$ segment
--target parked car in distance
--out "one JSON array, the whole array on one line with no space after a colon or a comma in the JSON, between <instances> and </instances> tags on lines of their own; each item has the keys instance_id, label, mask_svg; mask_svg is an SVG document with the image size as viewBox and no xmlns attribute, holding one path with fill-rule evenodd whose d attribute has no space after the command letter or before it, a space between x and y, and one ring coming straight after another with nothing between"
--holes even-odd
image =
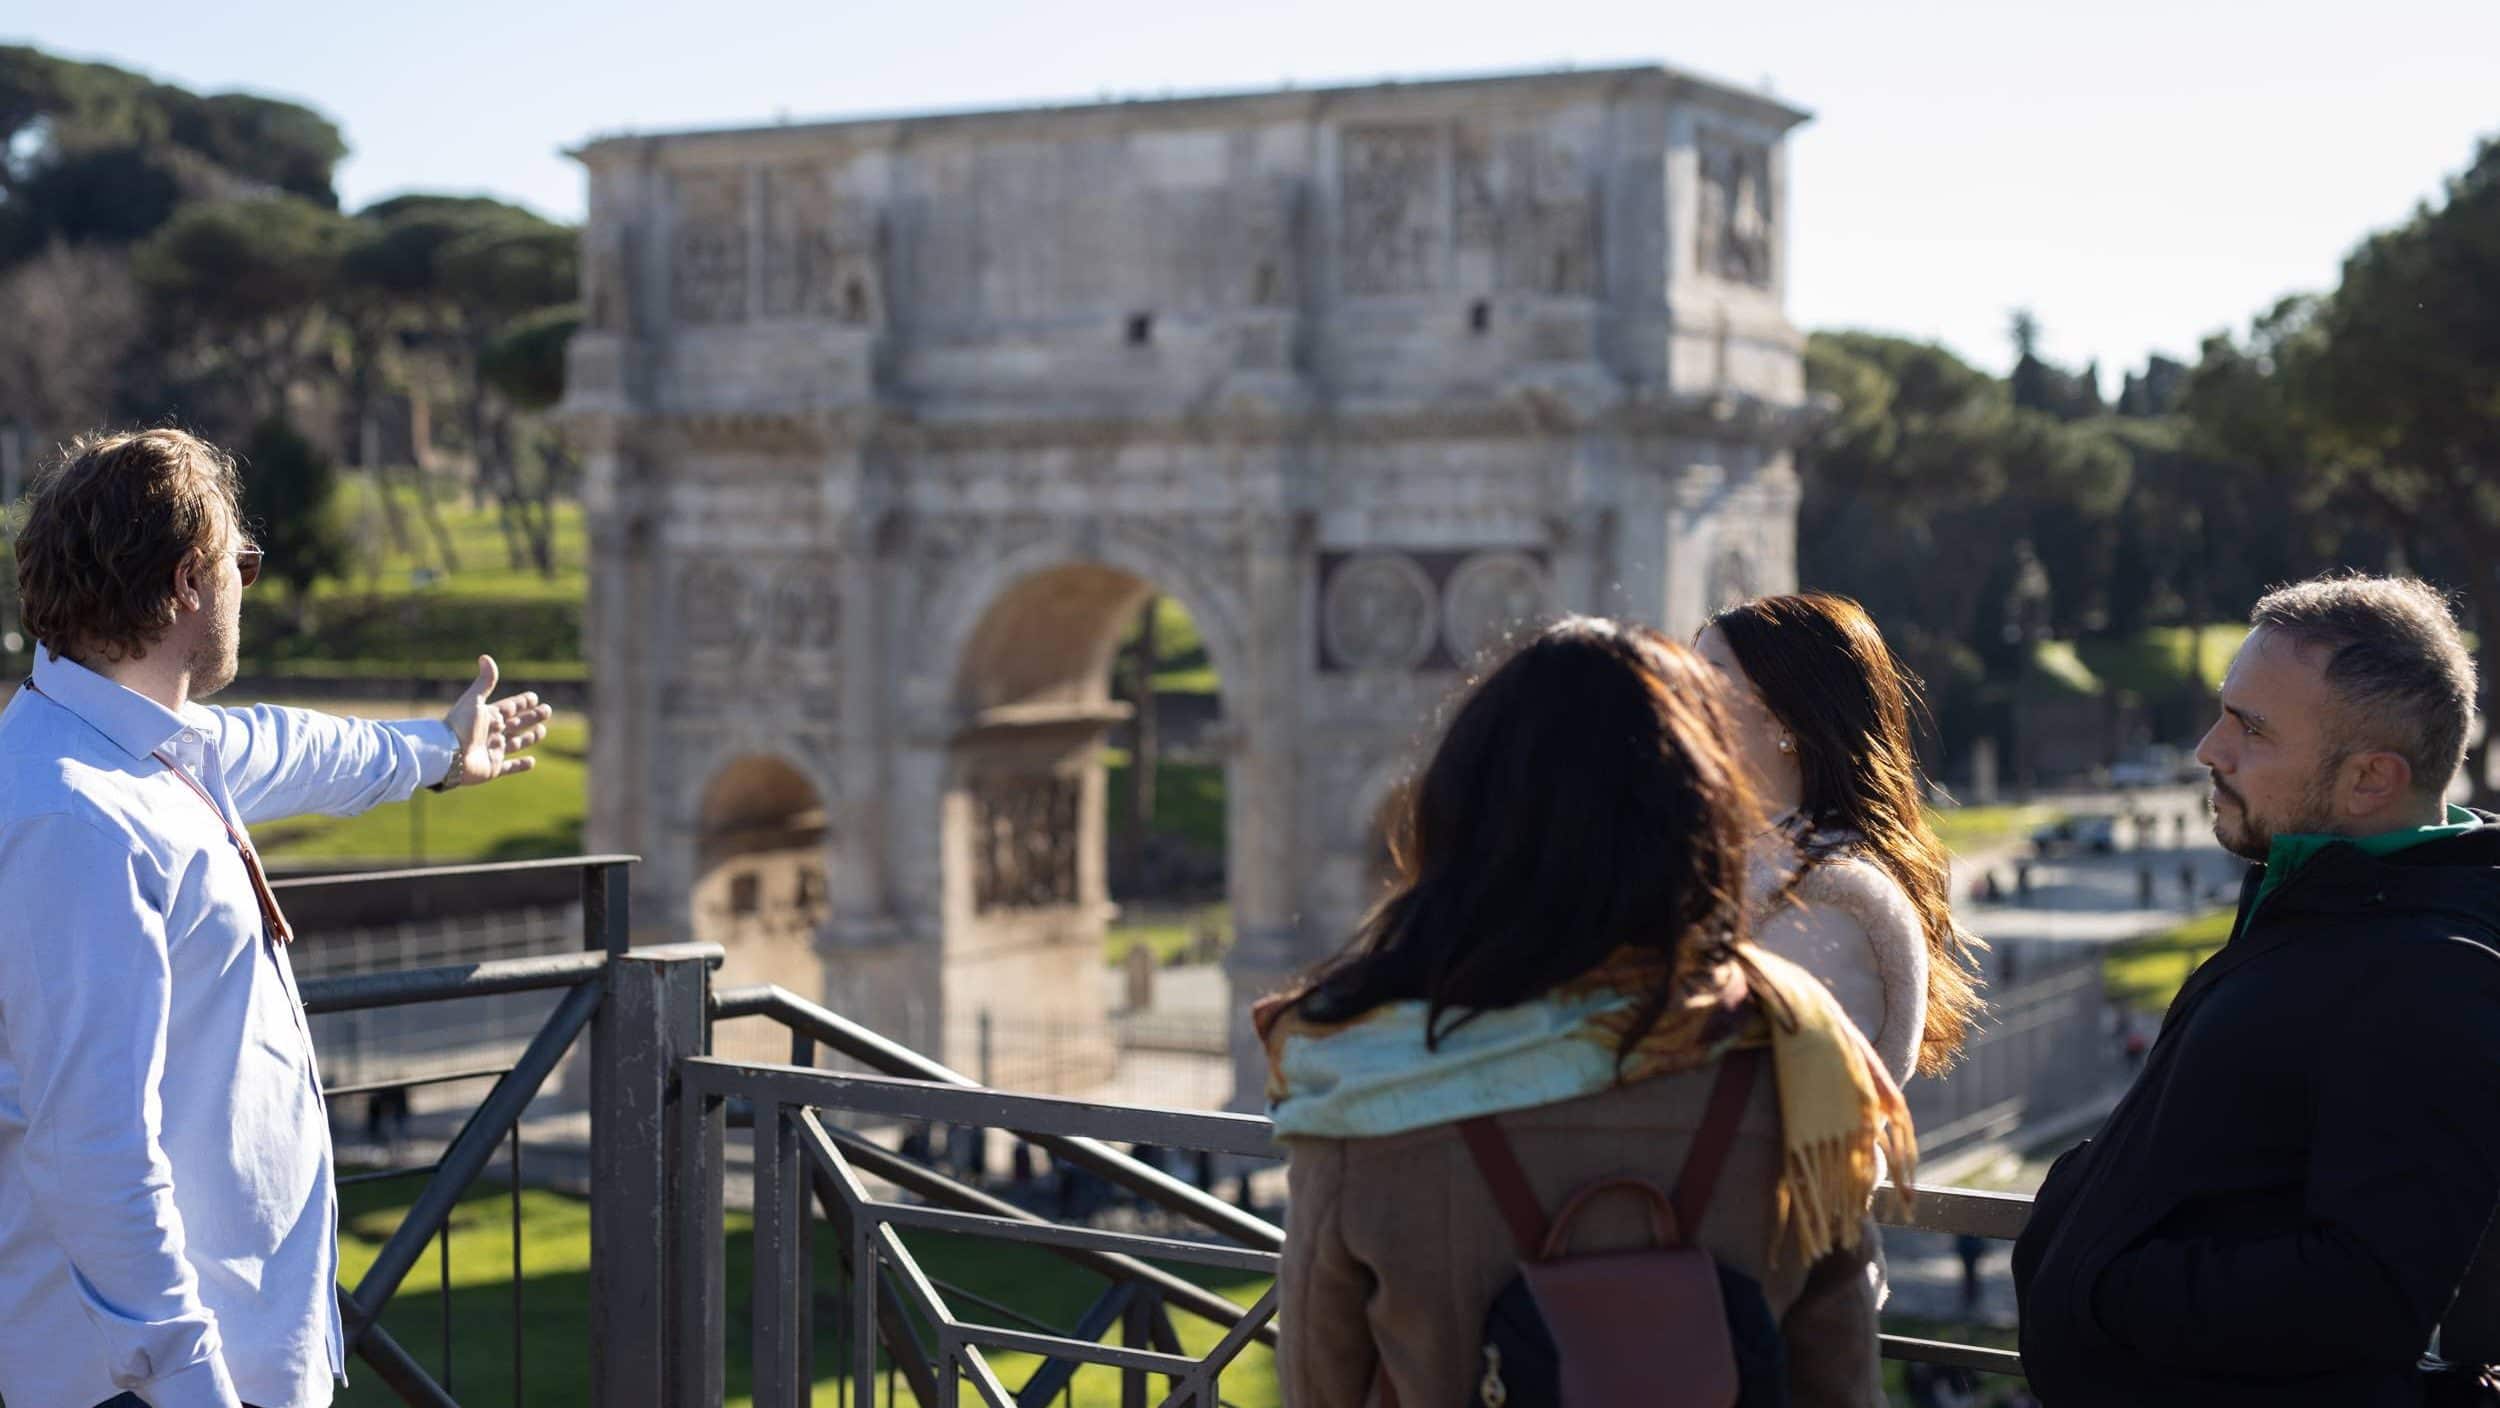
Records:
<instances>
[{"instance_id":1,"label":"parked car in distance","mask_svg":"<svg viewBox=\"0 0 2500 1408\"><path fill-rule=\"evenodd\" d=\"M2088 852L2096 854L2110 854L2116 850L2116 817L2109 815L2087 815L2068 816L2034 831L2030 837L2035 853L2043 858L2065 852Z\"/></svg>"},{"instance_id":2,"label":"parked car in distance","mask_svg":"<svg viewBox=\"0 0 2500 1408\"><path fill-rule=\"evenodd\" d=\"M2203 779L2204 769L2194 761L2191 750L2165 744L2156 744L2120 759L2103 770L2108 786L2122 791Z\"/></svg>"}]
</instances>

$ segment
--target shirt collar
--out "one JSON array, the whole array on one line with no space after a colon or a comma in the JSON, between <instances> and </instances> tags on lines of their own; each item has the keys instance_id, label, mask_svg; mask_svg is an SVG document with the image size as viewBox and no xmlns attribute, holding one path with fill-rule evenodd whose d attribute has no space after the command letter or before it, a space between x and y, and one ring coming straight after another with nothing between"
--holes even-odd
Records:
<instances>
[{"instance_id":1,"label":"shirt collar","mask_svg":"<svg viewBox=\"0 0 2500 1408\"><path fill-rule=\"evenodd\" d=\"M136 759L144 759L166 748L191 725L182 715L63 656L54 656L48 648L37 646L32 680L41 694L71 712Z\"/></svg>"}]
</instances>

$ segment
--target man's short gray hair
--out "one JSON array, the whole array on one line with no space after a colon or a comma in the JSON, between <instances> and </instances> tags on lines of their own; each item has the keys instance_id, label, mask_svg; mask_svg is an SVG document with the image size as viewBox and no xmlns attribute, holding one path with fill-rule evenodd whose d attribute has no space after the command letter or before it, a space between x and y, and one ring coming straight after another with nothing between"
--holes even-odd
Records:
<instances>
[{"instance_id":1,"label":"man's short gray hair","mask_svg":"<svg viewBox=\"0 0 2500 1408\"><path fill-rule=\"evenodd\" d=\"M2252 628L2276 631L2300 645L2328 652L2324 678L2343 704L2338 751L2344 755L2367 748L2394 752L2408 761L2418 791L2436 795L2443 792L2462 764L2468 728L2477 700L2477 672L2446 595L2419 579L2368 576L2355 573L2324 576L2271 591L2258 601L2250 616Z\"/></svg>"}]
</instances>

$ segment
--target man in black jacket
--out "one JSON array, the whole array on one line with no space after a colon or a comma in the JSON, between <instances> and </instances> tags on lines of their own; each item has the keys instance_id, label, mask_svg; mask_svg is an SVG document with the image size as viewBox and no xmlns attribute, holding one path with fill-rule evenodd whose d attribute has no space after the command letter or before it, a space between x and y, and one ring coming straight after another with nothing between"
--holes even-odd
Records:
<instances>
[{"instance_id":1,"label":"man in black jacket","mask_svg":"<svg viewBox=\"0 0 2500 1408\"><path fill-rule=\"evenodd\" d=\"M2476 698L2473 665L2443 598L2420 582L2349 577L2311 581L2267 595L2222 688L2223 715L2197 750L2212 775L2216 835L2252 862L2230 942L2183 986L2139 1077L2102 1132L2053 1165L2013 1258L2026 1372L2047 1408L2418 1408L2422 1360L2500 1197L2500 819L2444 805Z\"/></svg>"}]
</instances>

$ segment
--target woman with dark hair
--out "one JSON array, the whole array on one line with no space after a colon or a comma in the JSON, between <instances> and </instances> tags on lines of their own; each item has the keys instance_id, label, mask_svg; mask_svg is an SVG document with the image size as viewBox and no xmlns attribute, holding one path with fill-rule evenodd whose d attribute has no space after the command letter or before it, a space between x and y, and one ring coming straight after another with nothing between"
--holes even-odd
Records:
<instances>
[{"instance_id":1,"label":"woman with dark hair","mask_svg":"<svg viewBox=\"0 0 2500 1408\"><path fill-rule=\"evenodd\" d=\"M1483 1316L1521 1257L1456 1123L1497 1114L1538 1203L1549 1211L1592 1182L1629 1174L1664 1185L1683 1167L1723 1065L1772 1066L1745 1100L1715 1197L1687 1237L1726 1267L1756 1279L1786 1341L1792 1403L1880 1405L1869 1201L1882 1162L1906 1174L1914 1154L1906 1108L1874 1052L1813 977L1744 943L1743 883L1755 808L1734 756L1721 683L1692 651L1639 627L1575 618L1543 630L1471 690L1394 819L1395 885L1341 952L1253 1011L1268 1056L1271 1114L1291 1152L1288 1232L1281 1286L1283 1398L1297 1408L1474 1401L1485 1372ZM1632 1199L1592 1203L1574 1252L1643 1246L1651 1239Z\"/></svg>"},{"instance_id":2,"label":"woman with dark hair","mask_svg":"<svg viewBox=\"0 0 2500 1408\"><path fill-rule=\"evenodd\" d=\"M1823 979L1899 1080L1949 1069L1982 1005L1970 959L1974 941L1951 916L1948 855L1927 821L1909 724L1917 690L1862 607L1843 596L1809 593L1761 598L1723 611L1701 631L1696 646L1728 681L1736 715L1735 749L1773 822L1754 840L1747 890L1754 940Z\"/></svg>"}]
</instances>

